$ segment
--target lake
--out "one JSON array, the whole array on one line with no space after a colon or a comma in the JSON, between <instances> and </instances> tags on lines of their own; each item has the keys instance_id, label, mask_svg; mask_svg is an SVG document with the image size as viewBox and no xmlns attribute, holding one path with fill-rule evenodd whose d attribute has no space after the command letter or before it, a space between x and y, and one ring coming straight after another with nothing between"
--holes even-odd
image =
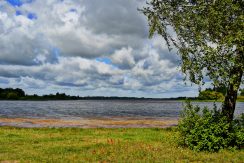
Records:
<instances>
[{"instance_id":1,"label":"lake","mask_svg":"<svg viewBox=\"0 0 244 163\"><path fill-rule=\"evenodd\" d=\"M40 118L49 119L47 118L56 119L66 119L89 118L110 118L117 117L148 118L178 118L183 107L183 102L177 101L159 101L153 100L147 101L137 100L139 101L131 100L108 100L104 101L98 100L81 100L77 101L0 101L0 117L5 118ZM244 102L238 102L236 108L235 115L239 114L244 113ZM202 107L206 105L211 107L213 103L209 102L194 102ZM222 103L216 103L220 107Z\"/></svg>"}]
</instances>

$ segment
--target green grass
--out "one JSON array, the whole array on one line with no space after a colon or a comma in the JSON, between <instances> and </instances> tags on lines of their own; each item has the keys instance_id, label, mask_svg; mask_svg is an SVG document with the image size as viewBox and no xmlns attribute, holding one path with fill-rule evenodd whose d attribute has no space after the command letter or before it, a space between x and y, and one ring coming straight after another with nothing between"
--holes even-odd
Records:
<instances>
[{"instance_id":1,"label":"green grass","mask_svg":"<svg viewBox=\"0 0 244 163\"><path fill-rule=\"evenodd\" d=\"M230 151L224 150L217 153L212 153L202 152L198 153L185 148L179 147L177 144L178 133L173 129L86 129L70 128L50 129L46 128L34 129L4 127L0 127L0 161L34 162L178 162L244 162L244 150L239 151L237 150Z\"/></svg>"}]
</instances>

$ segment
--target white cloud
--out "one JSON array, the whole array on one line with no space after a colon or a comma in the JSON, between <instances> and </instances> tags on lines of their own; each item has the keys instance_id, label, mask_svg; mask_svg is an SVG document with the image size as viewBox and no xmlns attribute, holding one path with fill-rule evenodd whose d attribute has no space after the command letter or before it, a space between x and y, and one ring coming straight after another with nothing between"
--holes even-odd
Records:
<instances>
[{"instance_id":1,"label":"white cloud","mask_svg":"<svg viewBox=\"0 0 244 163\"><path fill-rule=\"evenodd\" d=\"M169 52L160 37L156 37L151 40L148 39L148 29L145 17L136 9L143 4L144 0L75 0L48 0L44 1L36 0L29 3L24 3L22 6L14 7L4 1L0 1L0 86L5 87L10 86L23 88L32 93L36 90L32 87L36 87L40 93L48 93L62 90L68 93L74 94L91 95L108 95L160 97L167 91L187 92L184 88L183 82L176 76L179 76L176 67L178 64L178 57ZM105 57L111 60L111 63L104 63L95 59ZM27 18L30 13L36 15L35 19ZM173 90L176 86L179 90ZM171 93L174 96L178 94Z\"/></svg>"},{"instance_id":2,"label":"white cloud","mask_svg":"<svg viewBox=\"0 0 244 163\"><path fill-rule=\"evenodd\" d=\"M135 61L132 53L133 49L131 47L125 48L123 47L122 49L118 50L116 50L114 54L111 57L112 60L114 64L121 66L123 68L131 68L135 65Z\"/></svg>"}]
</instances>

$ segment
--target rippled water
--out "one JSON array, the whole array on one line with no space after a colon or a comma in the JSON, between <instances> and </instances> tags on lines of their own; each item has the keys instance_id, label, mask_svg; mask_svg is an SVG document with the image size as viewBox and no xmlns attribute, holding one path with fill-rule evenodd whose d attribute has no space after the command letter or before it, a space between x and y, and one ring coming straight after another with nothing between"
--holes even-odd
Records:
<instances>
[{"instance_id":1,"label":"rippled water","mask_svg":"<svg viewBox=\"0 0 244 163\"><path fill-rule=\"evenodd\" d=\"M183 103L178 101L113 101L102 101L88 100L86 101L0 101L0 117L16 118L59 118L64 119L87 118L100 118L119 117L148 118L163 118L161 117L177 118L179 115L183 107ZM244 113L244 102L238 102L235 114ZM197 102L196 104L203 106L212 106L213 103L205 102ZM222 104L217 103L218 107Z\"/></svg>"}]
</instances>

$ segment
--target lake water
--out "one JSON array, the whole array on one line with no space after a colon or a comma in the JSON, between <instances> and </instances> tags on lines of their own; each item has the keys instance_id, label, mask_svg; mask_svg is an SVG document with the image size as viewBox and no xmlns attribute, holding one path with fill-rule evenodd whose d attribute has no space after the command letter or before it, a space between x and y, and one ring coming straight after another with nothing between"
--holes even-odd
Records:
<instances>
[{"instance_id":1,"label":"lake water","mask_svg":"<svg viewBox=\"0 0 244 163\"><path fill-rule=\"evenodd\" d=\"M144 118L178 118L183 107L183 103L179 101L123 101L118 101L110 100L105 101L93 100L81 100L79 101L0 101L0 117L5 118L51 118L66 119L89 118L106 118L121 117ZM244 113L244 102L238 102L235 113L236 115ZM196 102L195 104L202 106L212 106L214 103L206 102ZM220 107L221 103L216 104Z\"/></svg>"}]
</instances>

